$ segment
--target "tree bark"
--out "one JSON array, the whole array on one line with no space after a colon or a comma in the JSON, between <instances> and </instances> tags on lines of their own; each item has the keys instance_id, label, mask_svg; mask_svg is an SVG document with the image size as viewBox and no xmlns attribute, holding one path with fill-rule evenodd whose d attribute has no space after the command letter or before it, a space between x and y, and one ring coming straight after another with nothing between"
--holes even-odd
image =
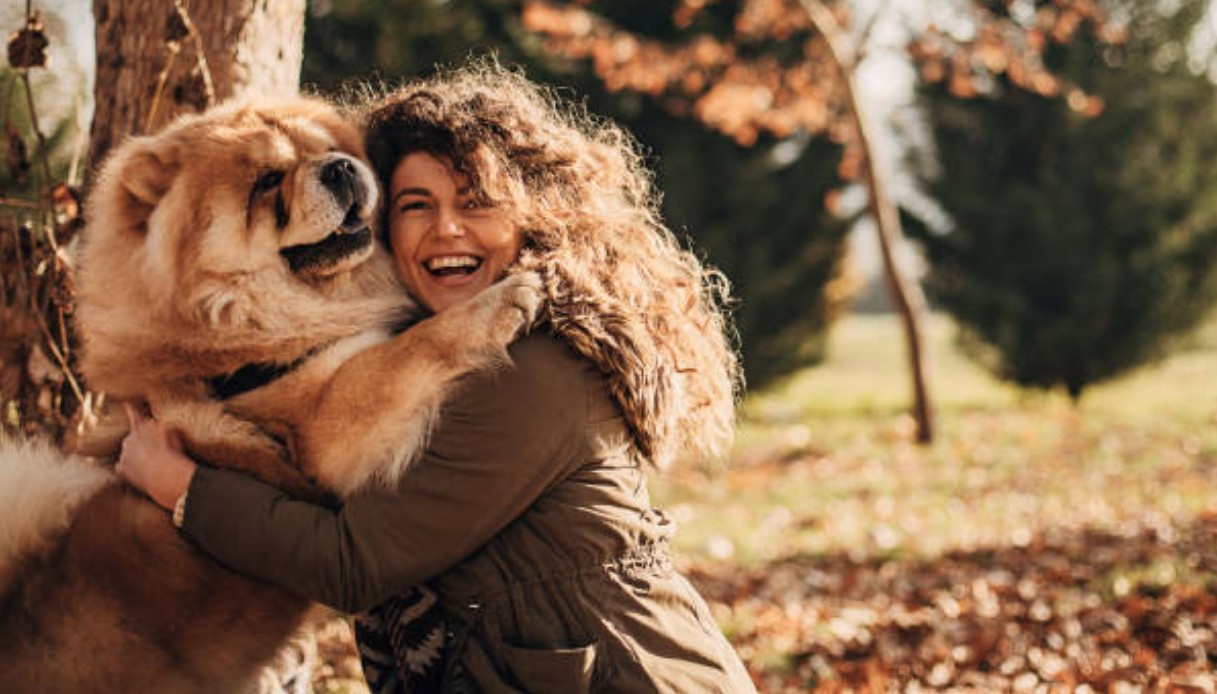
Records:
<instances>
[{"instance_id":1,"label":"tree bark","mask_svg":"<svg viewBox=\"0 0 1217 694\"><path fill-rule=\"evenodd\" d=\"M200 111L218 101L247 94L286 95L297 93L302 60L305 0L94 0L97 52L94 117L91 132L89 161L95 168L107 151L128 135L151 133L181 114Z\"/></svg>"},{"instance_id":2,"label":"tree bark","mask_svg":"<svg viewBox=\"0 0 1217 694\"><path fill-rule=\"evenodd\" d=\"M904 238L897 208L888 195L885 179L877 169L875 153L876 144L869 131L863 107L859 101L854 80L855 66L854 52L846 46L842 31L829 9L817 0L799 0L815 26L827 42L845 94L848 108L864 157L864 182L868 190L868 210L877 227L885 275L904 328L914 396L913 411L917 426L917 442L928 443L933 441L935 423L922 330L928 310L925 298L918 283L905 275L895 250Z\"/></svg>"}]
</instances>

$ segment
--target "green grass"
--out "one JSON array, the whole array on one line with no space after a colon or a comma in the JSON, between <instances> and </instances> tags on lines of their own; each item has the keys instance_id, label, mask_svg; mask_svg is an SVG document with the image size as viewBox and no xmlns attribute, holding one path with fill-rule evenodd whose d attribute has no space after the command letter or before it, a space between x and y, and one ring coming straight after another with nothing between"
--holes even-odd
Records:
<instances>
[{"instance_id":1,"label":"green grass","mask_svg":"<svg viewBox=\"0 0 1217 694\"><path fill-rule=\"evenodd\" d=\"M937 316L926 333L938 427L934 445L915 445L903 336L895 316L848 316L833 330L828 361L765 391L750 393L743 405L736 446L725 465L708 469L689 466L652 481L654 497L682 524L677 546L687 562L753 565L797 554L847 553L853 556L929 556L949 550L1026 543L1048 528L1111 527L1148 518L1184 519L1217 504L1217 324L1208 328L1172 357L1090 390L1077 407L1060 392L1026 392L999 382L961 355L953 343L953 325Z\"/></svg>"}]
</instances>

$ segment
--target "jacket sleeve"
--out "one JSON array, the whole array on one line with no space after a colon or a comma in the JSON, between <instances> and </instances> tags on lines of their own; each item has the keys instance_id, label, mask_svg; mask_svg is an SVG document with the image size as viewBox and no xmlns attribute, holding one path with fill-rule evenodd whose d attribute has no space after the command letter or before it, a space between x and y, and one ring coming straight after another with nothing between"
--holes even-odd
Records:
<instances>
[{"instance_id":1,"label":"jacket sleeve","mask_svg":"<svg viewBox=\"0 0 1217 694\"><path fill-rule=\"evenodd\" d=\"M514 363L504 370L471 376L443 412L424 455L405 473L396 489L359 492L337 510L292 499L274 487L239 473L200 466L187 495L183 532L205 551L230 568L283 587L343 611L360 612L413 585L424 582L460 562L506 526L558 480L573 470L585 456L586 386L582 373L589 366L553 337L535 336L518 341L509 351Z\"/></svg>"}]
</instances>

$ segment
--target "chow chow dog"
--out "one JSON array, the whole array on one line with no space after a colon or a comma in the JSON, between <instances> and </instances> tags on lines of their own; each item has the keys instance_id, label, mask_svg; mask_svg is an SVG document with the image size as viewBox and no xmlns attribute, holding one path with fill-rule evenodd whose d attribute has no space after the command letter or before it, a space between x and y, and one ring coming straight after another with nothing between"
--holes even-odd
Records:
<instances>
[{"instance_id":1,"label":"chow chow dog","mask_svg":"<svg viewBox=\"0 0 1217 694\"><path fill-rule=\"evenodd\" d=\"M512 275L472 300L396 333L393 329L417 315L369 227L377 215L378 188L363 153L360 133L326 102L306 98L283 101L233 103L180 120L159 134L129 139L104 162L86 204L88 221L77 256L77 324L82 347L81 369L90 387L121 401L146 403L156 417L181 431L189 454L213 464L243 470L301 497L345 496L367 484L392 483L420 449L439 405L462 375L503 362L506 345L532 322L540 296L535 278ZM118 482L109 467L30 443L0 445L0 692L239 692L271 690L265 668L301 629L312 609L304 599L229 571L201 555L179 536L162 509ZM92 441L89 452L113 452L121 432Z\"/></svg>"}]
</instances>

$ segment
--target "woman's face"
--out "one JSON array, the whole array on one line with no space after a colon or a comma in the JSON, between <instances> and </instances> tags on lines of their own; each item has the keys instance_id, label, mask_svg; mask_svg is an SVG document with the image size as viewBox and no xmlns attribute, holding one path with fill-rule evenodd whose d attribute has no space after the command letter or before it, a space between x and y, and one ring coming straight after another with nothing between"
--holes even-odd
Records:
<instances>
[{"instance_id":1,"label":"woman's face","mask_svg":"<svg viewBox=\"0 0 1217 694\"><path fill-rule=\"evenodd\" d=\"M517 259L522 237L502 209L487 206L478 200L465 177L455 172L447 161L423 152L407 154L397 165L390 183L390 240L398 272L413 295L432 311L439 313L473 296L503 277L505 269Z\"/></svg>"}]
</instances>

